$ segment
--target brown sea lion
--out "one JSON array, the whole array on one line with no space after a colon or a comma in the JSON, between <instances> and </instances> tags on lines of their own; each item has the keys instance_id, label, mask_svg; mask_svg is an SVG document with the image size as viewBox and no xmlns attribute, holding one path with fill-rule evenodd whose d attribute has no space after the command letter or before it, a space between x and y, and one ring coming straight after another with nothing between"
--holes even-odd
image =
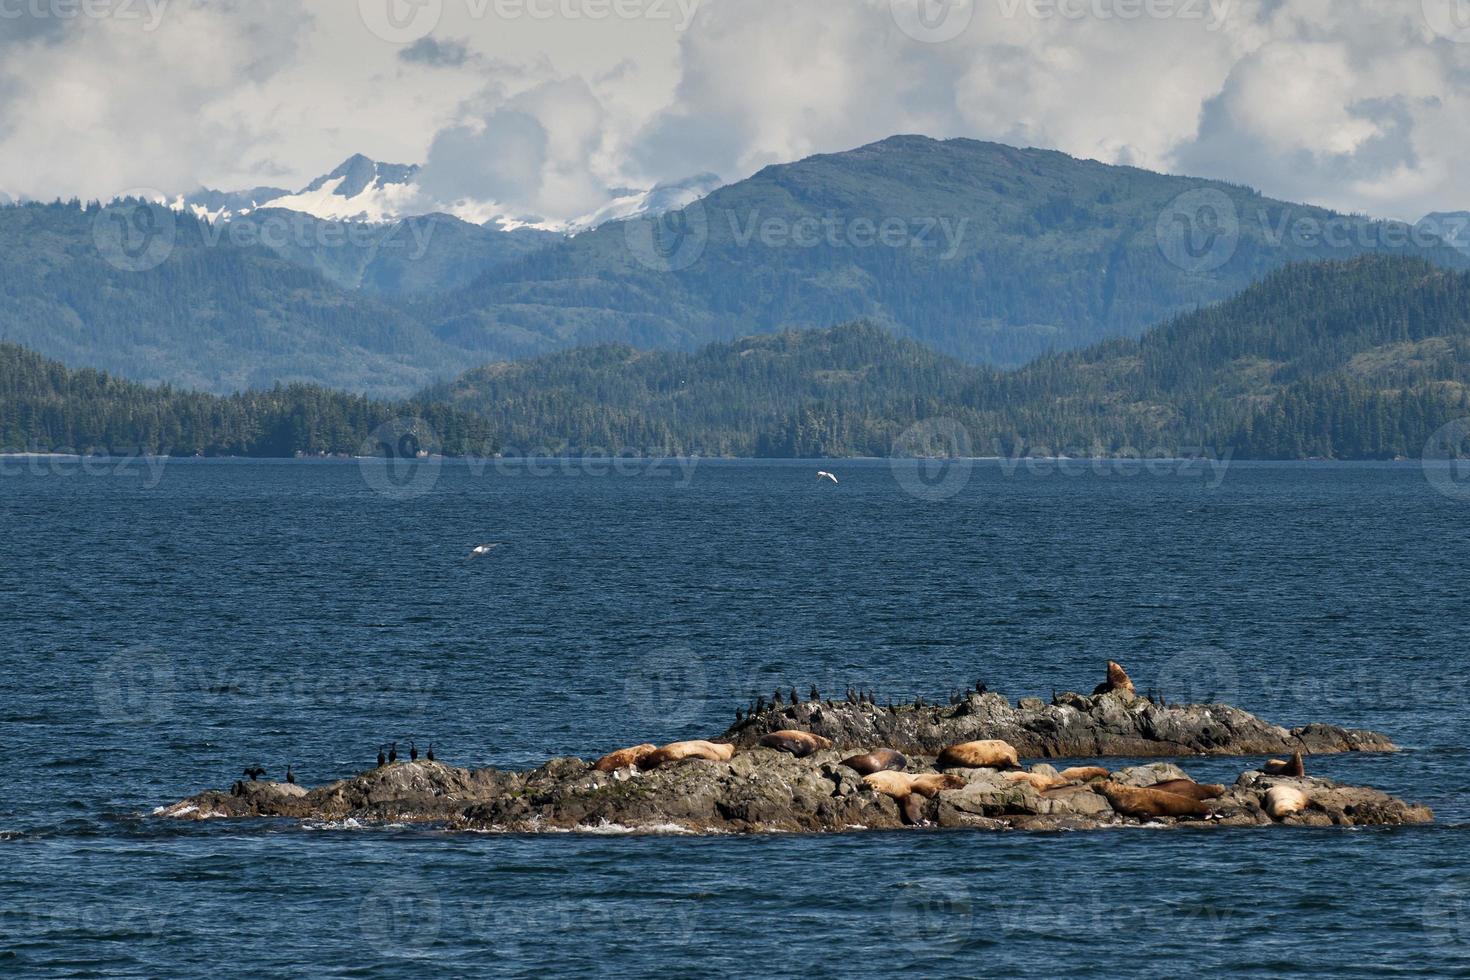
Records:
<instances>
[{"instance_id":1,"label":"brown sea lion","mask_svg":"<svg viewBox=\"0 0 1470 980\"><path fill-rule=\"evenodd\" d=\"M901 812L906 822L914 825L923 821L923 800L931 798L942 790L963 788L965 781L960 777L937 773L927 773L916 776L911 774L889 770L883 770L863 777L863 782L875 791L892 798L899 804Z\"/></svg>"},{"instance_id":2,"label":"brown sea lion","mask_svg":"<svg viewBox=\"0 0 1470 980\"><path fill-rule=\"evenodd\" d=\"M1201 802L1192 798L1153 789L1128 786L1108 781L1094 784L1094 789L1106 798L1114 810L1123 815L1142 819L1160 817L1205 817L1210 812Z\"/></svg>"},{"instance_id":3,"label":"brown sea lion","mask_svg":"<svg viewBox=\"0 0 1470 980\"><path fill-rule=\"evenodd\" d=\"M1110 771L1104 767L1098 766L1083 766L1079 767L1072 767L1061 771L1059 775L1062 779L1086 781L1099 778L1106 778L1110 776Z\"/></svg>"},{"instance_id":4,"label":"brown sea lion","mask_svg":"<svg viewBox=\"0 0 1470 980\"><path fill-rule=\"evenodd\" d=\"M1265 810L1274 819L1281 819L1286 816L1300 812L1306 808L1310 801L1306 793L1294 787L1280 785L1269 788L1265 798Z\"/></svg>"},{"instance_id":5,"label":"brown sea lion","mask_svg":"<svg viewBox=\"0 0 1470 980\"><path fill-rule=\"evenodd\" d=\"M644 756L639 763L639 769L650 770L668 763L689 759L700 759L710 761L728 761L733 757L735 749L733 745L702 740L690 740L667 744Z\"/></svg>"},{"instance_id":6,"label":"brown sea lion","mask_svg":"<svg viewBox=\"0 0 1470 980\"><path fill-rule=\"evenodd\" d=\"M795 730L780 730L761 737L759 745L787 752L798 758L803 758L816 752L830 748L833 744L830 739L807 732Z\"/></svg>"},{"instance_id":7,"label":"brown sea lion","mask_svg":"<svg viewBox=\"0 0 1470 980\"><path fill-rule=\"evenodd\" d=\"M1297 777L1305 777L1303 752L1297 751L1289 761L1276 759L1272 759L1265 763L1263 770L1267 775Z\"/></svg>"},{"instance_id":8,"label":"brown sea lion","mask_svg":"<svg viewBox=\"0 0 1470 980\"><path fill-rule=\"evenodd\" d=\"M1188 797L1201 801L1218 798L1226 793L1226 787L1219 784L1199 784L1189 779L1174 779L1153 784L1146 788Z\"/></svg>"},{"instance_id":9,"label":"brown sea lion","mask_svg":"<svg viewBox=\"0 0 1470 980\"><path fill-rule=\"evenodd\" d=\"M841 764L853 769L863 776L886 770L895 770L900 771L907 768L908 760L902 753L892 749L882 748L865 754L850 757L841 761Z\"/></svg>"},{"instance_id":10,"label":"brown sea lion","mask_svg":"<svg viewBox=\"0 0 1470 980\"><path fill-rule=\"evenodd\" d=\"M1109 660L1107 664L1107 680L1094 689L1094 695L1106 693L1120 693L1131 695L1136 693L1132 682L1129 676L1122 666L1115 661Z\"/></svg>"},{"instance_id":11,"label":"brown sea lion","mask_svg":"<svg viewBox=\"0 0 1470 980\"><path fill-rule=\"evenodd\" d=\"M936 768L983 768L1014 769L1019 767L1017 750L1006 741L993 739L972 741L949 746L941 752L936 763Z\"/></svg>"},{"instance_id":12,"label":"brown sea lion","mask_svg":"<svg viewBox=\"0 0 1470 980\"><path fill-rule=\"evenodd\" d=\"M611 752L598 759L593 765L593 769L600 772L610 772L630 766L637 766L643 759L656 750L657 746L651 743L645 743L640 745Z\"/></svg>"},{"instance_id":13,"label":"brown sea lion","mask_svg":"<svg viewBox=\"0 0 1470 980\"><path fill-rule=\"evenodd\" d=\"M1004 774L1004 780L1019 783L1024 782L1029 784L1039 791L1042 791L1065 785L1071 781L1059 775L1053 776L1035 772L1021 771L1012 771Z\"/></svg>"}]
</instances>

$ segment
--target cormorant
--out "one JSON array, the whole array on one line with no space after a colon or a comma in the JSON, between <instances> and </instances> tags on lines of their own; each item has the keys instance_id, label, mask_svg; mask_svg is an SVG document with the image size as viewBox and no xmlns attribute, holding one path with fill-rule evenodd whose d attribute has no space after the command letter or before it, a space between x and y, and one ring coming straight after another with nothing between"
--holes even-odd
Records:
<instances>
[{"instance_id":1,"label":"cormorant","mask_svg":"<svg viewBox=\"0 0 1470 980\"><path fill-rule=\"evenodd\" d=\"M378 746L377 764L379 768L386 766L387 761L383 746Z\"/></svg>"},{"instance_id":2,"label":"cormorant","mask_svg":"<svg viewBox=\"0 0 1470 980\"><path fill-rule=\"evenodd\" d=\"M431 742L428 748L426 755L427 762L435 762L435 755L433 746Z\"/></svg>"},{"instance_id":3,"label":"cormorant","mask_svg":"<svg viewBox=\"0 0 1470 980\"><path fill-rule=\"evenodd\" d=\"M416 762L418 758L418 751L414 742L411 739L410 746L410 760Z\"/></svg>"},{"instance_id":4,"label":"cormorant","mask_svg":"<svg viewBox=\"0 0 1470 980\"><path fill-rule=\"evenodd\" d=\"M246 768L242 773L252 781L257 781L259 777L266 775L266 770L262 767L257 765Z\"/></svg>"},{"instance_id":5,"label":"cormorant","mask_svg":"<svg viewBox=\"0 0 1470 980\"><path fill-rule=\"evenodd\" d=\"M793 686L790 691L789 701L792 706L795 706L799 701L798 693L795 687Z\"/></svg>"},{"instance_id":6,"label":"cormorant","mask_svg":"<svg viewBox=\"0 0 1470 980\"><path fill-rule=\"evenodd\" d=\"M735 710L735 716L737 724L743 723L744 718L744 710L738 707Z\"/></svg>"},{"instance_id":7,"label":"cormorant","mask_svg":"<svg viewBox=\"0 0 1470 980\"><path fill-rule=\"evenodd\" d=\"M292 766L292 764L288 763L285 776L285 783L294 785L296 781Z\"/></svg>"},{"instance_id":8,"label":"cormorant","mask_svg":"<svg viewBox=\"0 0 1470 980\"><path fill-rule=\"evenodd\" d=\"M396 742L390 743L388 758L388 762L391 764L397 762L397 755Z\"/></svg>"},{"instance_id":9,"label":"cormorant","mask_svg":"<svg viewBox=\"0 0 1470 980\"><path fill-rule=\"evenodd\" d=\"M811 687L809 694L810 695L809 700L815 702L820 701L821 700L817 685L813 684Z\"/></svg>"}]
</instances>

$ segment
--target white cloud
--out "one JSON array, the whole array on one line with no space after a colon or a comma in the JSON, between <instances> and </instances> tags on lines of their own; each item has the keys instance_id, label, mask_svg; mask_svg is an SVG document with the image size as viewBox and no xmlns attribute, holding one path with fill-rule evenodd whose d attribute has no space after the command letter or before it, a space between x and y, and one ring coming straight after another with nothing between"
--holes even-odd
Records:
<instances>
[{"instance_id":1,"label":"white cloud","mask_svg":"<svg viewBox=\"0 0 1470 980\"><path fill-rule=\"evenodd\" d=\"M117 19L0 23L0 190L34 196L105 195L126 187L299 186L355 151L390 162L425 162L425 182L447 196L493 193L507 207L556 219L597 208L613 186L650 184L708 170L737 179L766 164L851 147L903 131L1048 146L1099 160L1248 181L1269 194L1401 217L1470 204L1457 178L1470 144L1470 46L1437 33L1419 0L1108 0L974 0L974 19L952 41L926 44L902 32L888 0L703 0L686 32L678 3L607 4L630 15L593 18L582 0L540 0L535 8L446 0L432 35L400 44L387 43L364 27L354 2L306 5L296 0L173 0L153 31Z\"/></svg>"}]
</instances>

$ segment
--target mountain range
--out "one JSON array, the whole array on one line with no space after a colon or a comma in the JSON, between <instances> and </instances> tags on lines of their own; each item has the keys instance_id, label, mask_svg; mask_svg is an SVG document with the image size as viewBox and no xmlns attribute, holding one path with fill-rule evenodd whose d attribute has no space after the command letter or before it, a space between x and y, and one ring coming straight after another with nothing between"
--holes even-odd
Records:
<instances>
[{"instance_id":1,"label":"mountain range","mask_svg":"<svg viewBox=\"0 0 1470 980\"><path fill-rule=\"evenodd\" d=\"M281 382L310 382L383 397L401 397L485 363L604 343L683 352L750 334L826 327L863 318L965 363L1009 367L1112 337L1136 337L1154 323L1232 296L1286 263L1380 253L1423 258L1447 270L1470 268L1470 257L1424 230L1266 198L1248 188L983 142L905 137L769 168L672 211L605 223L577 235L483 227L440 213L372 223L321 219L280 206L281 196L247 213L209 219L133 201L98 206L30 205L0 209L0 337L71 365L103 368L126 377L222 393ZM417 172L364 161L350 161L302 193L348 200L406 185ZM124 253L140 235L160 244L137 262Z\"/></svg>"}]
</instances>

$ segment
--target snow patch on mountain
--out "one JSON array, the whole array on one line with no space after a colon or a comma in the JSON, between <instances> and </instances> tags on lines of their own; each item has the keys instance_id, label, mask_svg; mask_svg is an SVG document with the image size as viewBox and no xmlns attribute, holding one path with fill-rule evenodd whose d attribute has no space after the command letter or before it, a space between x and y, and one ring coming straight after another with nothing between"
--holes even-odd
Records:
<instances>
[{"instance_id":1,"label":"snow patch on mountain","mask_svg":"<svg viewBox=\"0 0 1470 980\"><path fill-rule=\"evenodd\" d=\"M705 173L682 180L661 183L648 190L610 191L608 202L590 214L565 220L520 214L496 201L474 200L439 201L428 199L417 182L419 166L380 163L358 154L295 193L275 188L256 188L248 191L224 192L204 188L176 199L171 206L214 221L246 215L261 207L299 211L324 220L386 223L431 213L445 213L468 222L509 231L525 228L567 234L585 231L605 223L645 215L655 215L687 206L723 184L715 174Z\"/></svg>"}]
</instances>

